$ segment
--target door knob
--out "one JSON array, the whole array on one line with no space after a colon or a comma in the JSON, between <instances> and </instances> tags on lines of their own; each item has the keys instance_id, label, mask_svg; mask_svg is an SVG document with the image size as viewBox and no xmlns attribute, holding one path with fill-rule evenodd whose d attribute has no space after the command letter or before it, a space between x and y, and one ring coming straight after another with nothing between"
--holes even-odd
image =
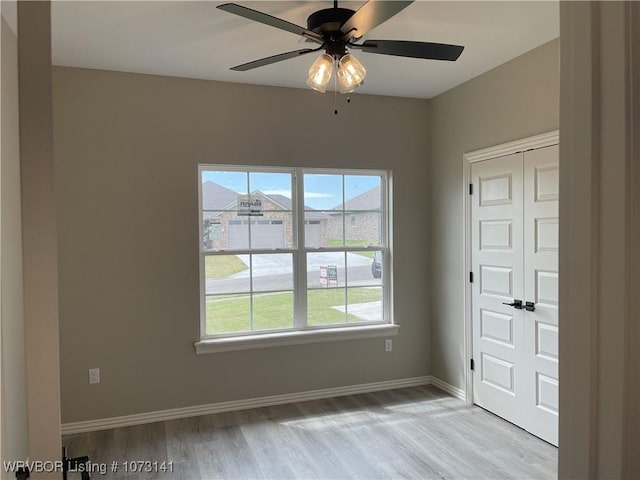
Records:
<instances>
[{"instance_id":1,"label":"door knob","mask_svg":"<svg viewBox=\"0 0 640 480\"><path fill-rule=\"evenodd\" d=\"M522 301L520 300L514 299L513 303L507 303L503 302L503 305L505 305L513 307L516 309L522 309L523 307Z\"/></svg>"},{"instance_id":2,"label":"door knob","mask_svg":"<svg viewBox=\"0 0 640 480\"><path fill-rule=\"evenodd\" d=\"M535 306L534 302L526 302L524 307L526 311L532 312L535 311Z\"/></svg>"}]
</instances>

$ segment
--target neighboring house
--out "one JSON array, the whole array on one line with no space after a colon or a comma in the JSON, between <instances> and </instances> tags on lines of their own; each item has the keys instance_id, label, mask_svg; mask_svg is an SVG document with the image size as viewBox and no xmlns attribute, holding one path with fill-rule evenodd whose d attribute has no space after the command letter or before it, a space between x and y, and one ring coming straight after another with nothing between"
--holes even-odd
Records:
<instances>
[{"instance_id":1,"label":"neighboring house","mask_svg":"<svg viewBox=\"0 0 640 480\"><path fill-rule=\"evenodd\" d=\"M330 239L341 239L343 226L344 225L345 240L358 241L369 241L373 244L378 244L381 233L381 191L379 185L333 208L333 212L329 212L328 233Z\"/></svg>"},{"instance_id":2,"label":"neighboring house","mask_svg":"<svg viewBox=\"0 0 640 480\"><path fill-rule=\"evenodd\" d=\"M269 195L257 190L248 195L238 193L212 181L205 181L202 186L203 213L204 217L203 234L206 249L249 249L249 223L251 227L251 246L255 248L288 248L293 246L293 220L291 199L279 194ZM326 244L328 215L306 207L305 222L305 238L307 246L314 247Z\"/></svg>"}]
</instances>

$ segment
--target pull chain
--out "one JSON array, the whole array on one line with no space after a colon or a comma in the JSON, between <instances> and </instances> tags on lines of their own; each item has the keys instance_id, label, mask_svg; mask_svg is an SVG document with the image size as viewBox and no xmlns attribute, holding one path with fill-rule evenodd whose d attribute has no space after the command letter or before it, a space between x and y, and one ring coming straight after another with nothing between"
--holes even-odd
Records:
<instances>
[{"instance_id":1,"label":"pull chain","mask_svg":"<svg viewBox=\"0 0 640 480\"><path fill-rule=\"evenodd\" d=\"M334 111L334 115L338 115L337 102L337 71L338 63L334 58L336 74L334 76L334 106L335 110Z\"/></svg>"}]
</instances>

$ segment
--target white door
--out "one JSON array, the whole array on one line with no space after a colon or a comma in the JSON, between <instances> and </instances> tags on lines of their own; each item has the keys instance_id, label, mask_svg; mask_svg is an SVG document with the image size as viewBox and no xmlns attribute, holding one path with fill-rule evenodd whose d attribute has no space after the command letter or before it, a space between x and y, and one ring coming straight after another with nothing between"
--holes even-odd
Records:
<instances>
[{"instance_id":1,"label":"white door","mask_svg":"<svg viewBox=\"0 0 640 480\"><path fill-rule=\"evenodd\" d=\"M559 225L558 208L559 190L558 145L524 152L524 263L525 267L524 300L534 303L535 311L525 311L525 350L527 383L525 389L527 423L525 429L557 446L558 440L558 244L558 229Z\"/></svg>"},{"instance_id":2,"label":"white door","mask_svg":"<svg viewBox=\"0 0 640 480\"><path fill-rule=\"evenodd\" d=\"M552 443L557 445L558 383L557 364L558 360L557 315L558 148L555 146L474 163L471 170L472 182L476 190L472 198L472 270L474 275L472 293L473 354L474 363L473 380L475 403Z\"/></svg>"},{"instance_id":3,"label":"white door","mask_svg":"<svg viewBox=\"0 0 640 480\"><path fill-rule=\"evenodd\" d=\"M472 169L472 182L476 190L472 198L472 271L474 275L472 290L474 365L474 402L479 405L518 425L523 426L522 410L519 397L522 389L522 355L524 344L523 311L504 304L522 299L524 275L523 268L523 227L522 218L523 204L522 155L516 154L473 164Z\"/></svg>"}]
</instances>

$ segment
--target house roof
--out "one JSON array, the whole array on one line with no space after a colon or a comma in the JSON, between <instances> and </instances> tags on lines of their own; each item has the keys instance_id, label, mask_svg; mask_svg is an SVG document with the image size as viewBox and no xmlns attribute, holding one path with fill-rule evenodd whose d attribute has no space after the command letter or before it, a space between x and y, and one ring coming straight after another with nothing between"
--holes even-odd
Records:
<instances>
[{"instance_id":1,"label":"house roof","mask_svg":"<svg viewBox=\"0 0 640 480\"><path fill-rule=\"evenodd\" d=\"M229 208L229 205L236 201L238 193L219 184L212 181L205 181L202 185L202 204L204 210L224 210Z\"/></svg>"},{"instance_id":2,"label":"house roof","mask_svg":"<svg viewBox=\"0 0 640 480\"><path fill-rule=\"evenodd\" d=\"M376 210L381 208L381 193L380 186L377 186L360 194L348 200L343 205L342 203L333 208L333 210Z\"/></svg>"},{"instance_id":3,"label":"house roof","mask_svg":"<svg viewBox=\"0 0 640 480\"><path fill-rule=\"evenodd\" d=\"M283 195L277 194L266 194L258 190L251 193L254 195L259 194L269 199L279 205L286 210L292 210L292 200L287 197Z\"/></svg>"}]
</instances>

